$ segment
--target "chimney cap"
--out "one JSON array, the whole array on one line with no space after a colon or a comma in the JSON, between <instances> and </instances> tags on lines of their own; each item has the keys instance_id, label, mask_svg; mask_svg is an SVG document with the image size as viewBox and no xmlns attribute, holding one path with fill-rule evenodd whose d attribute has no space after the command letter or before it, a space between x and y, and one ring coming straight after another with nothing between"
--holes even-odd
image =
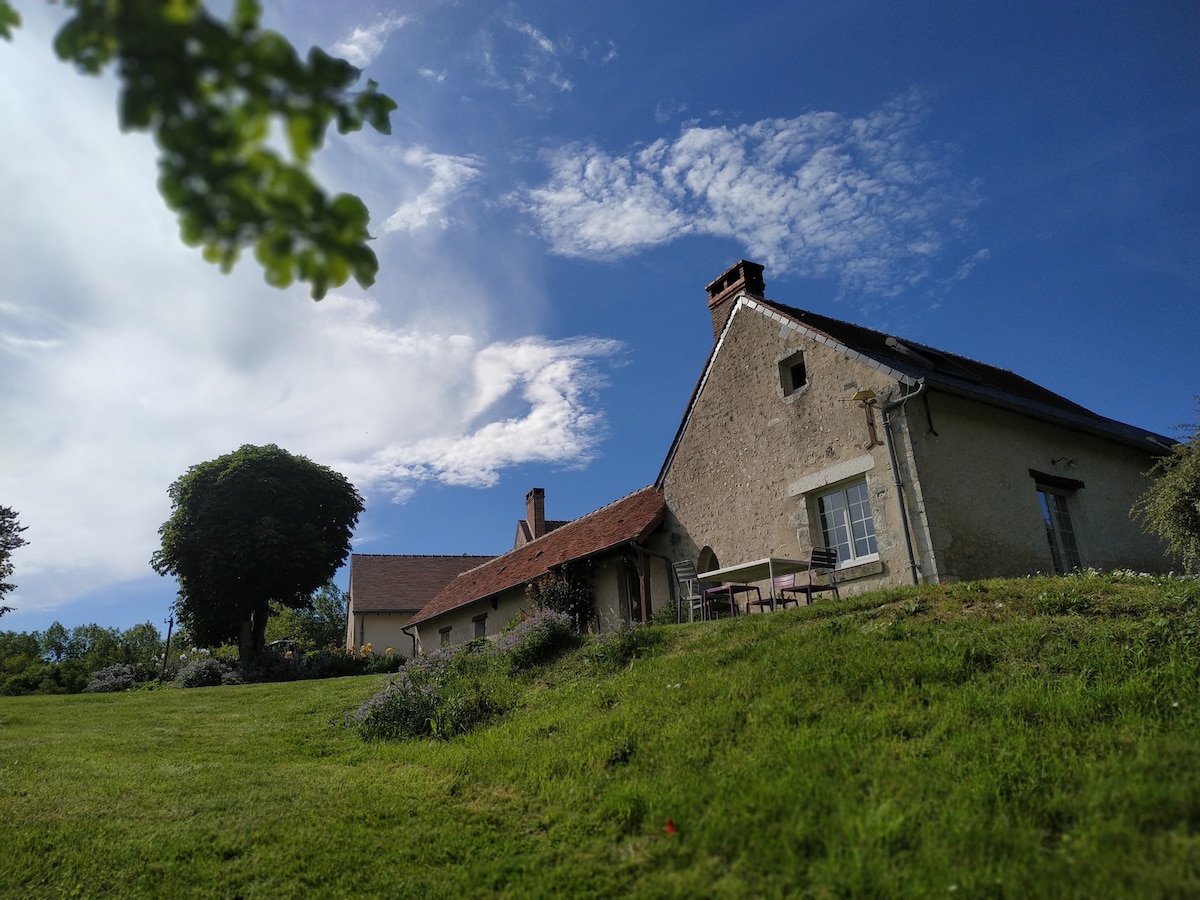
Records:
<instances>
[{"instance_id":1,"label":"chimney cap","mask_svg":"<svg viewBox=\"0 0 1200 900\"><path fill-rule=\"evenodd\" d=\"M707 285L706 290L709 296L709 307L737 291L742 290L760 297L765 293L765 285L763 277L764 265L741 259Z\"/></svg>"}]
</instances>

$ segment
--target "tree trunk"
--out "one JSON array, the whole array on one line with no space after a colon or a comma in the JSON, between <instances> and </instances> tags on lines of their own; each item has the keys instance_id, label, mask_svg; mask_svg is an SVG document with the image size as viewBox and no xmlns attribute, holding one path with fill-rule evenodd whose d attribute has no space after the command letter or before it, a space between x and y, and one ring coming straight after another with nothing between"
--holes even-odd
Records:
<instances>
[{"instance_id":1,"label":"tree trunk","mask_svg":"<svg viewBox=\"0 0 1200 900\"><path fill-rule=\"evenodd\" d=\"M265 634L270 611L268 603L264 602L254 611L253 622L253 649L255 653L262 653L265 649Z\"/></svg>"},{"instance_id":2,"label":"tree trunk","mask_svg":"<svg viewBox=\"0 0 1200 900\"><path fill-rule=\"evenodd\" d=\"M254 632L253 619L249 617L242 620L240 624L238 650L239 648L239 660L242 667L247 668L254 654Z\"/></svg>"}]
</instances>

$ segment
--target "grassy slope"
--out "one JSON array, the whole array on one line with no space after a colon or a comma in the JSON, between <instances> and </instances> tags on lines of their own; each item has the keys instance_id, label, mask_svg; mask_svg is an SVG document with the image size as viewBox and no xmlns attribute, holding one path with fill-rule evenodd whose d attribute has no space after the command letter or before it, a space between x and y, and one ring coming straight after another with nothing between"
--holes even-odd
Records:
<instances>
[{"instance_id":1,"label":"grassy slope","mask_svg":"<svg viewBox=\"0 0 1200 900\"><path fill-rule=\"evenodd\" d=\"M452 894L938 896L1183 896L1200 894L1200 594L1196 584L1079 577L907 589L730 621L666 628L650 653L617 671L596 672L576 653L525 683L520 707L489 728L449 742L362 743L341 717L374 690L380 678L108 695L0 698L0 891L8 895L437 896ZM664 833L667 815L679 832Z\"/></svg>"}]
</instances>

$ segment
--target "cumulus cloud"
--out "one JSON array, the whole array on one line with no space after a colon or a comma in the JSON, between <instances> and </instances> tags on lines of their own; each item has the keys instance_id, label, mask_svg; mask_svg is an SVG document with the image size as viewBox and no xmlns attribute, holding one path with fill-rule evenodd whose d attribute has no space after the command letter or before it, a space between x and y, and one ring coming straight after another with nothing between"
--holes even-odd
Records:
<instances>
[{"instance_id":1,"label":"cumulus cloud","mask_svg":"<svg viewBox=\"0 0 1200 900\"><path fill-rule=\"evenodd\" d=\"M570 466L587 461L604 435L604 417L598 405L601 371L618 345L598 339L555 340L490 335L487 315L471 314L496 304L484 286L436 259L437 248L404 249L411 241L380 242L380 256L406 275L391 285L405 302L390 305L386 287L369 299L348 289L315 305L301 287L284 293L268 288L251 262L224 276L179 241L176 224L155 190L153 145L145 136L118 134L112 83L82 78L53 59L42 9L33 9L17 40L0 55L0 103L22 132L0 157L0 196L5 197L5 239L0 246L0 393L0 500L18 510L31 543L21 550L19 588L11 603L24 611L54 608L85 593L147 576L157 528L170 514L166 487L189 466L247 443L274 443L340 469L370 496L401 497L428 481L486 486L507 466L543 459ZM426 203L413 205L408 224L436 220L443 199L472 178L475 162L416 149L407 161L433 173ZM408 303L408 292L436 294L437 304ZM56 96L52 109L40 97Z\"/></svg>"},{"instance_id":2,"label":"cumulus cloud","mask_svg":"<svg viewBox=\"0 0 1200 900\"><path fill-rule=\"evenodd\" d=\"M518 198L556 254L610 259L695 233L732 238L773 269L805 275L838 278L845 290L889 296L924 278L956 227L955 219L968 198L952 191L939 153L918 139L924 103L915 90L867 116L849 117L828 111L728 127L686 126L675 140L659 140L633 153L615 154L594 145L572 145L546 155L550 176L545 184L523 190Z\"/></svg>"},{"instance_id":3,"label":"cumulus cloud","mask_svg":"<svg viewBox=\"0 0 1200 900\"><path fill-rule=\"evenodd\" d=\"M359 68L366 68L382 50L390 34L409 23L408 17L400 16L388 16L372 25L354 27L349 35L334 43L333 50L335 54L344 58L353 65Z\"/></svg>"},{"instance_id":4,"label":"cumulus cloud","mask_svg":"<svg viewBox=\"0 0 1200 900\"><path fill-rule=\"evenodd\" d=\"M383 224L383 232L401 231L414 232L426 226L444 228L452 224L447 212L448 205L482 175L482 161L474 157L439 154L418 146L405 151L400 155L404 164L427 171L431 180L417 196L400 204Z\"/></svg>"}]
</instances>

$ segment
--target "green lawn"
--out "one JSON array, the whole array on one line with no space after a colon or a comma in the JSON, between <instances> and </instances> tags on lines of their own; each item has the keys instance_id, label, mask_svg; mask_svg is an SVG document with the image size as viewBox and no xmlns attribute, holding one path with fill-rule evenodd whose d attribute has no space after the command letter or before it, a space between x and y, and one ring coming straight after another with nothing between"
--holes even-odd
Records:
<instances>
[{"instance_id":1,"label":"green lawn","mask_svg":"<svg viewBox=\"0 0 1200 900\"><path fill-rule=\"evenodd\" d=\"M485 729L448 741L363 742L342 719L383 682L377 677L120 694L0 698L0 892L7 896L422 897L481 895L1110 897L1200 896L1200 590L1195 581L1078 577L902 589L731 621L655 628L657 642L629 665L600 670L580 652L519 680L516 707Z\"/></svg>"}]
</instances>

